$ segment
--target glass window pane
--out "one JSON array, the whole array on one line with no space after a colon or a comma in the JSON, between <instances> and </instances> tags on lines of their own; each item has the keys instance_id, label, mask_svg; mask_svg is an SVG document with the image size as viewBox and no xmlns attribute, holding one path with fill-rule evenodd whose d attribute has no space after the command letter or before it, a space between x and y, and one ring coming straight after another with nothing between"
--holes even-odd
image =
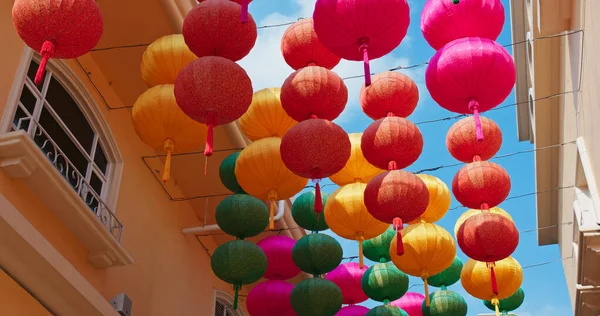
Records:
<instances>
[{"instance_id":1,"label":"glass window pane","mask_svg":"<svg viewBox=\"0 0 600 316\"><path fill-rule=\"evenodd\" d=\"M27 73L27 77L33 82L35 78L39 65L36 61L32 60L31 62Z\"/></svg>"},{"instance_id":2,"label":"glass window pane","mask_svg":"<svg viewBox=\"0 0 600 316\"><path fill-rule=\"evenodd\" d=\"M57 80L52 77L46 95L46 99L52 108L66 125L70 131L84 148L87 152L91 154L94 136L95 135L90 125L77 104L69 94Z\"/></svg>"},{"instance_id":3,"label":"glass window pane","mask_svg":"<svg viewBox=\"0 0 600 316\"><path fill-rule=\"evenodd\" d=\"M90 184L93 190L100 196L102 192L102 189L104 184L102 180L93 172L92 173L90 181Z\"/></svg>"},{"instance_id":4,"label":"glass window pane","mask_svg":"<svg viewBox=\"0 0 600 316\"><path fill-rule=\"evenodd\" d=\"M105 175L106 175L107 163L107 159L101 146L100 143L98 143L95 154L94 160L99 170Z\"/></svg>"},{"instance_id":5,"label":"glass window pane","mask_svg":"<svg viewBox=\"0 0 600 316\"><path fill-rule=\"evenodd\" d=\"M22 93L20 99L21 102L24 106L29 112L31 114L33 114L36 105L37 99L27 86L26 84L23 88Z\"/></svg>"},{"instance_id":6,"label":"glass window pane","mask_svg":"<svg viewBox=\"0 0 600 316\"><path fill-rule=\"evenodd\" d=\"M21 126L19 126L19 120L23 118L27 118L28 116L19 105L17 108L15 115L13 119L13 123L18 129L27 130L29 126L31 120L27 119L23 119L21 122Z\"/></svg>"}]
</instances>

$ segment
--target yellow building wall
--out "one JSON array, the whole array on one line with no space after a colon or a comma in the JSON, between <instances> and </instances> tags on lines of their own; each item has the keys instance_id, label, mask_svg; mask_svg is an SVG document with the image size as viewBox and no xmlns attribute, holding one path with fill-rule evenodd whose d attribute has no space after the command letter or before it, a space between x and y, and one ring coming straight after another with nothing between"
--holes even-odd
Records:
<instances>
[{"instance_id":1,"label":"yellow building wall","mask_svg":"<svg viewBox=\"0 0 600 316\"><path fill-rule=\"evenodd\" d=\"M124 166L115 214L125 226L122 244L136 262L130 265L105 269L96 269L87 261L87 251L61 223L35 196L28 188L19 181L11 180L0 170L0 191L91 284L108 300L124 291L133 300L133 314L148 316L183 315L212 315L215 288L231 293L231 287L213 276L210 265L210 257L195 236L181 234L181 227L201 225L189 204L170 201L159 184L139 157L154 153L139 140L132 126L130 110L108 111L77 67L71 62L70 67L81 79L100 106L105 119L111 128L124 161ZM0 68L2 72L0 79L0 113L4 112L24 46L13 27L11 15L13 1L0 1L0 35L3 47L0 53ZM124 105L106 83L101 89L109 104L115 107ZM85 67L95 73L95 81L101 73L88 55L79 59ZM7 291L5 283L0 282L0 291Z\"/></svg>"},{"instance_id":2,"label":"yellow building wall","mask_svg":"<svg viewBox=\"0 0 600 316\"><path fill-rule=\"evenodd\" d=\"M7 274L0 270L0 315L21 316L51 316L51 314L36 300L17 283L10 277Z\"/></svg>"}]
</instances>

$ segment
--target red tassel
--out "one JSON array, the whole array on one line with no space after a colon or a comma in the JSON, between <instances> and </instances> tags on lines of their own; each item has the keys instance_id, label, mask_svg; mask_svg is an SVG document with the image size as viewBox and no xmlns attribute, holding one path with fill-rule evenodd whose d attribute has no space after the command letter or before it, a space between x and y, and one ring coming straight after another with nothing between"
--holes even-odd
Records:
<instances>
[{"instance_id":1,"label":"red tassel","mask_svg":"<svg viewBox=\"0 0 600 316\"><path fill-rule=\"evenodd\" d=\"M212 112L208 112L207 115L206 120L206 124L208 128L207 133L204 154L206 158L205 161L204 171L204 175L208 174L207 173L207 167L208 157L212 156L213 152L214 130L214 128L217 123L216 115Z\"/></svg>"},{"instance_id":2,"label":"red tassel","mask_svg":"<svg viewBox=\"0 0 600 316\"><path fill-rule=\"evenodd\" d=\"M243 0L242 3L241 21L241 23L245 24L246 23L248 22L248 4L249 6L248 0Z\"/></svg>"},{"instance_id":3,"label":"red tassel","mask_svg":"<svg viewBox=\"0 0 600 316\"><path fill-rule=\"evenodd\" d=\"M369 59L368 50L368 46L369 40L368 38L364 38L359 42L361 43L360 50L363 54L364 71L365 81L365 86L367 87L371 85L370 63Z\"/></svg>"},{"instance_id":4,"label":"red tassel","mask_svg":"<svg viewBox=\"0 0 600 316\"><path fill-rule=\"evenodd\" d=\"M477 141L481 142L482 141L484 140L484 136L478 108L479 105L477 101L473 100L472 99L469 103L469 110L473 111L474 118L476 126L476 135Z\"/></svg>"},{"instance_id":5,"label":"red tassel","mask_svg":"<svg viewBox=\"0 0 600 316\"><path fill-rule=\"evenodd\" d=\"M43 44L40 53L42 57L41 61L34 79L34 82L37 86L43 82L45 71L49 58L53 57L55 53L55 42L51 40L46 40Z\"/></svg>"},{"instance_id":6,"label":"red tassel","mask_svg":"<svg viewBox=\"0 0 600 316\"><path fill-rule=\"evenodd\" d=\"M494 294L498 295L498 289L496 277L494 269L494 265L493 262L490 266L491 276L492 290Z\"/></svg>"},{"instance_id":7,"label":"red tassel","mask_svg":"<svg viewBox=\"0 0 600 316\"><path fill-rule=\"evenodd\" d=\"M393 224L395 231L396 229L397 237L397 245L396 254L401 257L404 253L404 248L402 238L402 234L403 224L401 218L397 217L393 219Z\"/></svg>"},{"instance_id":8,"label":"red tassel","mask_svg":"<svg viewBox=\"0 0 600 316\"><path fill-rule=\"evenodd\" d=\"M320 214L321 213L323 209L321 193L320 186L319 182L316 182L315 199L314 208L316 212Z\"/></svg>"},{"instance_id":9,"label":"red tassel","mask_svg":"<svg viewBox=\"0 0 600 316\"><path fill-rule=\"evenodd\" d=\"M388 170L398 170L398 167L396 162L394 161L389 161L388 164Z\"/></svg>"}]
</instances>

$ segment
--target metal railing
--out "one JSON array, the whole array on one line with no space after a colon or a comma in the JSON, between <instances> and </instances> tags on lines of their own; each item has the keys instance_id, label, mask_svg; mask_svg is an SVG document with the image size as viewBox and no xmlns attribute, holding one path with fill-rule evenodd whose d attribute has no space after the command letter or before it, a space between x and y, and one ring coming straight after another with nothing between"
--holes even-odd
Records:
<instances>
[{"instance_id":1,"label":"metal railing","mask_svg":"<svg viewBox=\"0 0 600 316\"><path fill-rule=\"evenodd\" d=\"M24 130L45 155L57 170L70 185L95 215L97 219L101 222L112 236L120 243L123 231L123 225L114 214L102 200L100 196L86 180L79 170L74 165L40 124L40 123L30 117L20 118L17 125L12 127L16 130ZM30 128L30 124L34 124L33 128Z\"/></svg>"}]
</instances>

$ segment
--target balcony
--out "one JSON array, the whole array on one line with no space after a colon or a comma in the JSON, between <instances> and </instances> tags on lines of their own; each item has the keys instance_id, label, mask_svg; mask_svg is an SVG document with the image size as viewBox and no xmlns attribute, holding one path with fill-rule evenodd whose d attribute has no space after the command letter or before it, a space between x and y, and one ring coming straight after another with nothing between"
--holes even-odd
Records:
<instances>
[{"instance_id":1,"label":"balcony","mask_svg":"<svg viewBox=\"0 0 600 316\"><path fill-rule=\"evenodd\" d=\"M123 231L123 225L109 208L50 136L38 122L29 118L23 118L13 127L13 131L0 136L0 166L9 177L23 181L32 191L63 223L88 251L88 259L96 268L102 268L133 263L132 259L120 244Z\"/></svg>"}]
</instances>

